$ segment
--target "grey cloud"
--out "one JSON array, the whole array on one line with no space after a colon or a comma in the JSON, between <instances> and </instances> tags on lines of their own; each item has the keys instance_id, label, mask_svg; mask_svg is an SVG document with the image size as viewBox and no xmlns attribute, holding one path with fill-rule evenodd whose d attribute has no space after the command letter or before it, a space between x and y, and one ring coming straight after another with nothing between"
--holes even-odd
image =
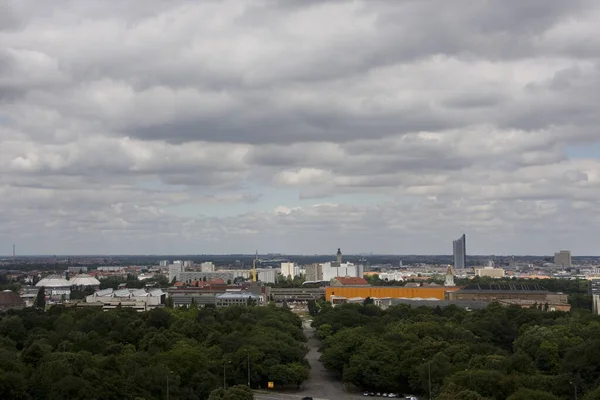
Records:
<instances>
[{"instance_id":1,"label":"grey cloud","mask_svg":"<svg viewBox=\"0 0 600 400\"><path fill-rule=\"evenodd\" d=\"M342 245L361 251L412 252L450 252L448 241L459 231L470 231L474 252L547 252L570 246L574 251L595 249L592 238L600 213L600 162L597 157L568 158L575 146L599 144L597 102L600 85L597 27L600 17L593 0L533 0L516 3L498 0L483 2L363 1L257 2L127 1L113 3L68 0L45 2L23 0L0 7L0 194L0 243L25 242L38 252L228 252L250 251L272 245L271 251L314 253ZM361 198L388 199L363 206ZM568 235L553 230L556 225L567 227Z\"/></svg>"}]
</instances>

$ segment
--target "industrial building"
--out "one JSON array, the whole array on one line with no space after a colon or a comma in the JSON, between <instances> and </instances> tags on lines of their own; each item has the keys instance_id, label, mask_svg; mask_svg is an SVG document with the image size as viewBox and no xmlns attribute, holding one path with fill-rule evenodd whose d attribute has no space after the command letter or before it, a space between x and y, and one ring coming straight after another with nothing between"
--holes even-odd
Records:
<instances>
[{"instance_id":1,"label":"industrial building","mask_svg":"<svg viewBox=\"0 0 600 400\"><path fill-rule=\"evenodd\" d=\"M507 305L513 304L528 307L548 303L549 306L548 311L570 311L571 307L568 302L568 295L561 293L555 293L551 292L539 285L535 284L491 284L487 285L479 284L474 284L466 286L462 289L448 293L448 300L468 300L494 302Z\"/></svg>"},{"instance_id":2,"label":"industrial building","mask_svg":"<svg viewBox=\"0 0 600 400\"><path fill-rule=\"evenodd\" d=\"M132 308L140 312L145 311L164 306L166 295L161 289L153 289L149 290L143 289L127 289L113 290L111 288L97 291L86 297L86 304L89 305L101 306L103 310L113 309L119 307L128 308Z\"/></svg>"},{"instance_id":3,"label":"industrial building","mask_svg":"<svg viewBox=\"0 0 600 400\"><path fill-rule=\"evenodd\" d=\"M270 298L274 301L301 301L316 300L320 299L325 298L325 287L315 288L306 288L302 287L300 288L270 288Z\"/></svg>"},{"instance_id":4,"label":"industrial building","mask_svg":"<svg viewBox=\"0 0 600 400\"><path fill-rule=\"evenodd\" d=\"M44 287L45 294L48 301L52 302L56 302L70 299L71 289L72 283L59 275L50 275L40 280L35 286L38 288Z\"/></svg>"},{"instance_id":5,"label":"industrial building","mask_svg":"<svg viewBox=\"0 0 600 400\"><path fill-rule=\"evenodd\" d=\"M211 304L216 304L216 296L220 294L240 292L245 294L246 298L250 295L255 295L261 297L260 304L268 302L272 288L263 285L259 282L245 282L240 285L227 285L221 280L207 282L197 282L199 285L180 285L179 283L175 286L167 289L167 295L173 299L174 305L178 306L189 305L193 302L198 305Z\"/></svg>"},{"instance_id":6,"label":"industrial building","mask_svg":"<svg viewBox=\"0 0 600 400\"><path fill-rule=\"evenodd\" d=\"M253 270L246 269L244 270L219 270L211 272L197 271L186 271L182 265L178 264L171 264L169 267L169 276L168 278L171 283L174 280L182 282L189 282L206 279L208 280L221 279L226 282L230 281L232 282L237 278L241 278L246 280L253 279ZM257 280L266 283L276 283L278 269L265 268L265 269L256 269L257 276Z\"/></svg>"},{"instance_id":7,"label":"industrial building","mask_svg":"<svg viewBox=\"0 0 600 400\"><path fill-rule=\"evenodd\" d=\"M250 292L240 292L227 292L215 295L216 307L224 307L234 305L247 305L250 303L254 305L263 305L263 297Z\"/></svg>"},{"instance_id":8,"label":"industrial building","mask_svg":"<svg viewBox=\"0 0 600 400\"><path fill-rule=\"evenodd\" d=\"M71 286L80 287L99 289L100 285L100 281L94 277L86 274L80 274L75 276L69 280Z\"/></svg>"},{"instance_id":9,"label":"industrial building","mask_svg":"<svg viewBox=\"0 0 600 400\"><path fill-rule=\"evenodd\" d=\"M453 292L459 290L459 287L447 287L443 286L429 287L406 287L390 286L386 287L378 286L356 287L343 287L329 287L325 288L325 295L327 300L331 301L332 295L338 298L343 297L348 298L362 298L364 299L368 297L373 298L412 298L446 300L446 292Z\"/></svg>"}]
</instances>

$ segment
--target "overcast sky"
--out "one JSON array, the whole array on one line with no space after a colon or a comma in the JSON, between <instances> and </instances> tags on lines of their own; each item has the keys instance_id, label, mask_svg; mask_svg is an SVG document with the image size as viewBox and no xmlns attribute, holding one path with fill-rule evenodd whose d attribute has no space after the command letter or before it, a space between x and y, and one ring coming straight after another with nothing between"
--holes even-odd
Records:
<instances>
[{"instance_id":1,"label":"overcast sky","mask_svg":"<svg viewBox=\"0 0 600 400\"><path fill-rule=\"evenodd\" d=\"M576 255L600 254L600 8L597 0L309 1L259 0L237 1L171 1L0 0L0 254L11 254L13 242L19 254L121 254L281 252L298 254L333 253L340 247L344 253L451 254L453 240L466 233L468 254L549 254L568 248Z\"/></svg>"}]
</instances>

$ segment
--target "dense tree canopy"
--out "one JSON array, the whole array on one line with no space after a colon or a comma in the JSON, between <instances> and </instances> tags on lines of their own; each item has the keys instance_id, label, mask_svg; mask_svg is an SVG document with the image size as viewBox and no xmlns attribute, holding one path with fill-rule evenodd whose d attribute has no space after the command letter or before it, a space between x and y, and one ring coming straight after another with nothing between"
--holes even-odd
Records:
<instances>
[{"instance_id":1,"label":"dense tree canopy","mask_svg":"<svg viewBox=\"0 0 600 400\"><path fill-rule=\"evenodd\" d=\"M572 397L576 389L580 395L596 393L600 382L600 319L588 313L543 312L536 309L523 309L492 304L483 310L468 312L453 306L442 308L395 306L383 311L371 304L348 304L337 307L321 309L313 322L318 336L322 339L322 361L327 368L346 381L368 390L381 391L427 393L430 370L432 390L437 399L547 399Z\"/></svg>"},{"instance_id":2,"label":"dense tree canopy","mask_svg":"<svg viewBox=\"0 0 600 400\"><path fill-rule=\"evenodd\" d=\"M233 385L248 383L247 366L250 359L250 379L253 387L266 387L268 381L274 381L278 384L297 384L308 376L308 366L304 358L307 352L300 319L291 312L274 306L213 308L161 309L140 313L124 308L106 312L88 308L67 308L55 306L46 311L34 308L0 314L0 399L165 399L168 385L171 399L207 399L214 389L222 386L224 373L227 385L232 387L224 393L214 393L222 400L244 400L248 398L243 389Z\"/></svg>"}]
</instances>

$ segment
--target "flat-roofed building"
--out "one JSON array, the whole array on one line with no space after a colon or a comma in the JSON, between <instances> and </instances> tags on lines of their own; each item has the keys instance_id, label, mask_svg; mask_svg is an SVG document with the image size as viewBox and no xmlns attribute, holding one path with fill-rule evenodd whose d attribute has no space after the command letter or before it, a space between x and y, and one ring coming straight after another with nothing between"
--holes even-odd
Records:
<instances>
[{"instance_id":1,"label":"flat-roofed building","mask_svg":"<svg viewBox=\"0 0 600 400\"><path fill-rule=\"evenodd\" d=\"M280 272L284 278L294 278L297 274L296 275L297 268L297 264L293 262L282 262L280 265Z\"/></svg>"},{"instance_id":2,"label":"flat-roofed building","mask_svg":"<svg viewBox=\"0 0 600 400\"><path fill-rule=\"evenodd\" d=\"M160 289L124 289L114 290L110 288L109 289L99 290L86 297L86 303L93 304L101 304L104 310L112 309L118 307L124 307L133 308L139 311L146 311L155 308L161 307L165 304L166 294Z\"/></svg>"},{"instance_id":3,"label":"flat-roofed building","mask_svg":"<svg viewBox=\"0 0 600 400\"><path fill-rule=\"evenodd\" d=\"M497 302L501 304L515 304L524 307L529 307L536 305L543 307L548 303L548 311L570 311L571 307L568 302L568 295L561 293L554 293L537 284L471 284L462 289L448 294L450 300L474 300L492 302Z\"/></svg>"},{"instance_id":4,"label":"flat-roofed building","mask_svg":"<svg viewBox=\"0 0 600 400\"><path fill-rule=\"evenodd\" d=\"M325 297L325 288L308 288L300 287L298 288L270 288L270 294L271 298L275 301L301 301L316 300L321 299Z\"/></svg>"},{"instance_id":5,"label":"flat-roofed building","mask_svg":"<svg viewBox=\"0 0 600 400\"><path fill-rule=\"evenodd\" d=\"M562 250L554 255L554 264L561 267L566 268L570 267L572 266L572 262L571 251L566 250Z\"/></svg>"},{"instance_id":6,"label":"flat-roofed building","mask_svg":"<svg viewBox=\"0 0 600 400\"><path fill-rule=\"evenodd\" d=\"M235 291L237 292L228 292L217 294L215 298L217 307L224 307L234 305L263 305L263 298L253 293L249 292Z\"/></svg>"},{"instance_id":7,"label":"flat-roofed building","mask_svg":"<svg viewBox=\"0 0 600 400\"><path fill-rule=\"evenodd\" d=\"M505 270L501 268L483 267L485 268L476 268L475 271L476 276L483 277L499 278L503 278L505 275Z\"/></svg>"},{"instance_id":8,"label":"flat-roofed building","mask_svg":"<svg viewBox=\"0 0 600 400\"><path fill-rule=\"evenodd\" d=\"M372 298L383 298L387 297L394 298L435 298L441 300L447 299L447 293L459 290L461 287L447 287L443 286L427 287L408 287L386 286L348 287L344 286L338 287L331 286L326 288L326 299L329 301L332 296L349 298L353 297Z\"/></svg>"}]
</instances>

